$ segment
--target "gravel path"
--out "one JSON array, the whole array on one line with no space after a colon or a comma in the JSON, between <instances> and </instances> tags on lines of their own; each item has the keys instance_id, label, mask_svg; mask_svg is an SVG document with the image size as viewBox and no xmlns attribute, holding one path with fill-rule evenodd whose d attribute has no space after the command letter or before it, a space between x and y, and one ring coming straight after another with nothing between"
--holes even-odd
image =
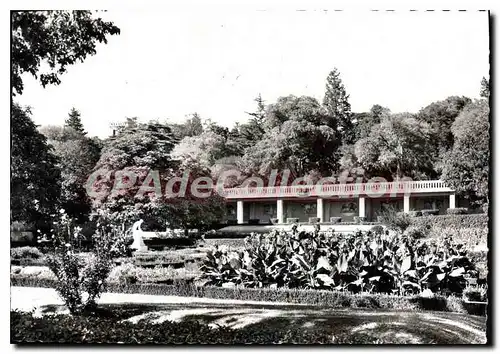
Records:
<instances>
[{"instance_id":1,"label":"gravel path","mask_svg":"<svg viewBox=\"0 0 500 354\"><path fill-rule=\"evenodd\" d=\"M334 309L315 306L268 302L165 296L156 295L104 293L98 303L104 308L123 308L131 314L121 320L134 322L145 320L157 323L165 321L180 321L190 318L204 322L214 327L222 325L238 328L249 326L274 326L275 328L300 327L307 331L313 331L317 328L326 328L331 331L333 339L347 336L355 342L414 344L425 343L446 344L478 344L486 342L486 317L440 312L413 312L388 310ZM11 310L34 311L35 315L39 316L45 313L68 313L54 289L25 287L11 287Z\"/></svg>"}]
</instances>

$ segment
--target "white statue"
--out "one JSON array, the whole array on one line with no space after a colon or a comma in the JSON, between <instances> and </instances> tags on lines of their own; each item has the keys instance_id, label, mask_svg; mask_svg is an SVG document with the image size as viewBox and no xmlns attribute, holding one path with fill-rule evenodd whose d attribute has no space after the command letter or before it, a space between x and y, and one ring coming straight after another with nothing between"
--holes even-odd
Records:
<instances>
[{"instance_id":1,"label":"white statue","mask_svg":"<svg viewBox=\"0 0 500 354\"><path fill-rule=\"evenodd\" d=\"M147 251L147 247L144 242L143 239L143 232L141 228L141 223L142 225L143 221L142 219L133 224L131 231L132 231L133 239L134 240L130 248L134 249L138 251Z\"/></svg>"}]
</instances>

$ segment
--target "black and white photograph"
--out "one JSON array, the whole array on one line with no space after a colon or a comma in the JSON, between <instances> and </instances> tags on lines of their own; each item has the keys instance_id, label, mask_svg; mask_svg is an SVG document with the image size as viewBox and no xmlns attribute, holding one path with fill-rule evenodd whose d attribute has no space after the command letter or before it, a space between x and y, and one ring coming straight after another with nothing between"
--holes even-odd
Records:
<instances>
[{"instance_id":1,"label":"black and white photograph","mask_svg":"<svg viewBox=\"0 0 500 354\"><path fill-rule=\"evenodd\" d=\"M346 346L491 344L492 216L492 100L490 96L493 14L488 8L399 10L374 7L356 10L328 8L204 7L175 6L78 10L10 10L10 343L16 347L59 344L194 345L288 344Z\"/></svg>"}]
</instances>

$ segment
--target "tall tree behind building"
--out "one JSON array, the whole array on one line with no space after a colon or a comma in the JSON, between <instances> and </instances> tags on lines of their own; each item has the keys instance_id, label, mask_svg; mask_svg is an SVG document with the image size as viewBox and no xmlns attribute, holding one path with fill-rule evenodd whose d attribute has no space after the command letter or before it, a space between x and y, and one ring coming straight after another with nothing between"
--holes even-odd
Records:
<instances>
[{"instance_id":1,"label":"tall tree behind building","mask_svg":"<svg viewBox=\"0 0 500 354\"><path fill-rule=\"evenodd\" d=\"M323 102L323 105L326 109L328 114L334 119L338 133L343 144L351 144L354 142L356 133L355 134L353 118L349 101L348 102L349 97L341 80L339 71L335 67L329 74L327 78L325 94Z\"/></svg>"}]
</instances>

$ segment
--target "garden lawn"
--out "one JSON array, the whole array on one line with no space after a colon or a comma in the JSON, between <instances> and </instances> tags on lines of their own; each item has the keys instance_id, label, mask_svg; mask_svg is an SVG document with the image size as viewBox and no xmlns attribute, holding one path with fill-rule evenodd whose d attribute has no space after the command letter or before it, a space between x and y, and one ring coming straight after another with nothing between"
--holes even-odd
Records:
<instances>
[{"instance_id":1,"label":"garden lawn","mask_svg":"<svg viewBox=\"0 0 500 354\"><path fill-rule=\"evenodd\" d=\"M166 321L181 322L194 319L215 328L225 326L239 330L286 331L299 328L304 331L328 332L331 337L331 343L399 343L418 344L423 343L449 344L486 343L486 317L441 312L417 312L385 310L338 309L316 306L268 302L196 298L173 296L104 293L99 301L100 309L117 313L116 322L136 324L141 320L149 321L153 324L160 324ZM34 317L55 313L68 313L54 289L22 287L11 287L11 310L34 311Z\"/></svg>"}]
</instances>

